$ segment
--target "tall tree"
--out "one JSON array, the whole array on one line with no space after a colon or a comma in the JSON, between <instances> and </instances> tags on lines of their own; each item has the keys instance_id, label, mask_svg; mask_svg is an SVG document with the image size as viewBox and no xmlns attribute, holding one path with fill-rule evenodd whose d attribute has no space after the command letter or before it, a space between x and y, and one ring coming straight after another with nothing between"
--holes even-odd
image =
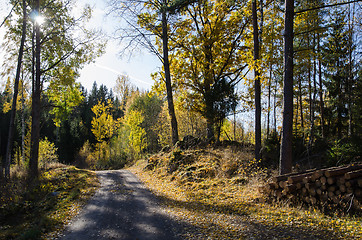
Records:
<instances>
[{"instance_id":1,"label":"tall tree","mask_svg":"<svg viewBox=\"0 0 362 240\"><path fill-rule=\"evenodd\" d=\"M174 1L168 0L143 1L137 0L126 1L122 0L114 0L110 2L111 12L117 16L125 20L129 28L125 29L117 29L123 31L121 36L117 36L122 40L130 41L127 47L131 47L133 49L141 46L147 49L158 57L162 63L164 72L163 76L166 88L166 95L167 99L172 131L172 143L174 144L179 140L177 121L174 108L174 104L170 70L169 49L169 32L170 30L169 21L171 14L183 7L188 5L189 1L181 0ZM159 50L157 44L162 46Z\"/></svg>"},{"instance_id":2,"label":"tall tree","mask_svg":"<svg viewBox=\"0 0 362 240\"><path fill-rule=\"evenodd\" d=\"M323 47L324 54L326 57L324 58L325 72L326 79L325 80L326 87L328 91L328 103L331 113L336 113L336 115L329 116L332 126L329 126L333 129L336 129L337 138L340 139L348 133L348 114L348 95L353 94L349 89L350 82L349 73L350 63L349 58L350 44L349 45L350 37L349 29L345 27L346 15L343 11L332 11L331 18L333 24L330 29L328 38Z\"/></svg>"},{"instance_id":3,"label":"tall tree","mask_svg":"<svg viewBox=\"0 0 362 240\"><path fill-rule=\"evenodd\" d=\"M92 110L95 116L93 118L92 123L91 121L92 127L91 131L95 136L98 142L102 142L103 141L111 138L117 128L118 122L118 120L114 119L112 114L111 113L111 109L114 107L109 99L107 106L104 102L100 102L96 105L92 107Z\"/></svg>"},{"instance_id":4,"label":"tall tree","mask_svg":"<svg viewBox=\"0 0 362 240\"><path fill-rule=\"evenodd\" d=\"M116 95L119 97L121 110L123 113L124 114L126 109L126 105L133 92L136 88L131 82L129 76L125 75L119 75L116 80L116 84L114 88Z\"/></svg>"},{"instance_id":5,"label":"tall tree","mask_svg":"<svg viewBox=\"0 0 362 240\"><path fill-rule=\"evenodd\" d=\"M20 45L19 50L17 66L15 79L14 82L14 87L12 107L9 128L9 132L7 146L5 166L5 177L9 178L10 176L10 167L14 138L14 134L15 120L17 100L19 84L20 75L21 71L23 56L24 47L26 35L27 15L26 6L27 8L26 1L24 0L22 2L23 15L22 20L22 29Z\"/></svg>"},{"instance_id":6,"label":"tall tree","mask_svg":"<svg viewBox=\"0 0 362 240\"><path fill-rule=\"evenodd\" d=\"M304 143L306 143L308 156L314 144L316 132L317 114L317 83L317 59L319 58L318 51L318 35L323 37L324 25L323 11L317 9L315 10L307 11L297 14L294 21L295 25L295 39L294 37L295 52L294 56L295 60L295 66L296 71L294 73L295 79L298 86L298 91L296 91L296 96L295 121L295 131ZM304 1L298 5L298 9L306 9L318 6L323 6L323 1Z\"/></svg>"},{"instance_id":7,"label":"tall tree","mask_svg":"<svg viewBox=\"0 0 362 240\"><path fill-rule=\"evenodd\" d=\"M32 74L32 119L31 158L29 164L30 176L36 178L38 174L37 169L38 165L37 161L39 150L41 108L41 95L53 86L75 86L75 80L79 75L79 70L82 65L90 61L103 52L103 44L98 39L100 35L93 31L88 30L83 26L91 16L91 10L89 7L76 18L71 14L72 1L57 0L41 2L44 6L40 9L40 1L33 2L31 18L33 22L34 31L29 39L33 40L25 49L23 64L26 75ZM9 24L6 36L4 37L10 41L6 44L8 60L5 64L6 70L3 74L9 76L12 72L12 66L11 62L14 61L14 50L11 43L19 41L19 31L13 25ZM40 15L47 20L41 26L40 19ZM50 83L45 90L44 88L44 82ZM66 90L68 88L58 88ZM34 46L34 52L31 46Z\"/></svg>"},{"instance_id":8,"label":"tall tree","mask_svg":"<svg viewBox=\"0 0 362 240\"><path fill-rule=\"evenodd\" d=\"M255 97L255 159L258 160L261 158L260 152L261 148L261 93L259 65L259 33L257 13L257 1L253 0L252 5L252 14L253 30L254 52L254 58L255 64L254 71L254 75L255 81L254 79Z\"/></svg>"},{"instance_id":9,"label":"tall tree","mask_svg":"<svg viewBox=\"0 0 362 240\"><path fill-rule=\"evenodd\" d=\"M165 76L165 82L167 94L168 109L171 120L172 136L172 143L175 145L179 138L178 133L177 121L175 111L173 97L171 82L170 66L169 57L169 52L168 39L169 41L168 32L167 9L168 2L167 0L163 0L162 5L161 11L162 19L162 46L163 60L163 64Z\"/></svg>"},{"instance_id":10,"label":"tall tree","mask_svg":"<svg viewBox=\"0 0 362 240\"><path fill-rule=\"evenodd\" d=\"M281 145L281 149L279 167L279 174L285 174L291 172L292 168L292 153L293 131L293 36L294 0L285 0L285 20L284 43L284 81L283 110L282 136Z\"/></svg>"},{"instance_id":11,"label":"tall tree","mask_svg":"<svg viewBox=\"0 0 362 240\"><path fill-rule=\"evenodd\" d=\"M162 101L155 95L151 95L150 93L146 92L139 95L135 97L127 110L127 114L135 114L136 111L141 114L143 119L139 125L145 131L144 140L145 147L147 151L151 152L160 151L160 146L158 134L155 126L156 126L161 110L162 105ZM128 119L127 115L125 118Z\"/></svg>"},{"instance_id":12,"label":"tall tree","mask_svg":"<svg viewBox=\"0 0 362 240\"><path fill-rule=\"evenodd\" d=\"M31 156L29 162L30 178L36 179L38 176L38 165L39 151L40 129L40 123L41 101L41 82L40 77L41 73L40 64L41 45L40 42L41 38L40 33L40 22L35 20L34 24L35 32L35 82L32 83L33 88L32 91L32 109L31 114L32 118L31 135ZM34 10L38 17L40 16L40 1L36 0L34 3Z\"/></svg>"},{"instance_id":13,"label":"tall tree","mask_svg":"<svg viewBox=\"0 0 362 240\"><path fill-rule=\"evenodd\" d=\"M263 40L261 45L260 43L260 55L264 57L260 59L260 67L263 71L260 77L261 80L266 79L265 84L266 88L267 104L266 111L267 109L267 139L270 135L270 127L274 125L274 130L276 133L276 128L277 122L275 121L277 112L281 112L276 109L280 103L278 91L280 91L281 85L283 62L283 37L280 33L284 27L283 21L284 19L283 13L280 8L280 2L276 1L265 3L264 7L266 10L263 16L263 32L268 33L258 37ZM274 118L270 117L274 108ZM274 124L272 124L272 119L274 119Z\"/></svg>"},{"instance_id":14,"label":"tall tree","mask_svg":"<svg viewBox=\"0 0 362 240\"><path fill-rule=\"evenodd\" d=\"M241 4L236 5L227 1L203 1L191 5L174 24L177 28L171 38L170 44L174 50L172 53L172 66L171 71L176 80L177 91L180 95L183 101L187 101L192 110L200 113L207 120L207 137L212 140L215 136L215 130L218 131L220 124L226 115L233 110L236 102L235 87L242 77L246 68L245 57L246 48L242 39L245 35L246 31L246 27L251 19L244 17L243 12L245 5Z\"/></svg>"}]
</instances>

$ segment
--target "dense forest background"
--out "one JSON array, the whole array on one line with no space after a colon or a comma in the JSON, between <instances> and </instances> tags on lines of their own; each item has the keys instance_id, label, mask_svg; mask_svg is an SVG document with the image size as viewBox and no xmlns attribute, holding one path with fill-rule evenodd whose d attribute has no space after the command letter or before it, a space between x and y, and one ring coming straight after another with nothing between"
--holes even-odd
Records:
<instances>
[{"instance_id":1,"label":"dense forest background","mask_svg":"<svg viewBox=\"0 0 362 240\"><path fill-rule=\"evenodd\" d=\"M0 96L0 156L2 167L1 175L9 175L8 165L32 169L31 174L38 174L33 169L54 161L95 169L120 168L136 159L174 145L178 140L191 141L194 145L230 143L249 149L256 147L255 157L260 158L265 165L277 167L280 156L285 73L283 40L286 34L284 15L286 11L284 1L232 1L222 0L188 1L108 1L109 13L128 23L115 28L115 37L131 51L143 46L160 58L164 67L152 75L155 83L150 91L139 90L132 84L127 76L120 75L112 90L94 83L93 88L87 92L77 81L80 69L103 53L106 42L101 33L87 28L86 21L90 19L92 11L90 7L85 9L80 16L72 16L71 11L75 3L71 1L18 1L12 0L12 13L5 18L1 27L7 31L1 48L7 53L1 69L2 86ZM361 161L362 119L361 42L362 18L362 1L294 1L293 46L294 55L292 118L292 152L293 164L308 167L332 166ZM52 21L37 22L36 17L39 13ZM256 123L251 129L246 122ZM260 114L251 115L256 110Z\"/></svg>"}]
</instances>

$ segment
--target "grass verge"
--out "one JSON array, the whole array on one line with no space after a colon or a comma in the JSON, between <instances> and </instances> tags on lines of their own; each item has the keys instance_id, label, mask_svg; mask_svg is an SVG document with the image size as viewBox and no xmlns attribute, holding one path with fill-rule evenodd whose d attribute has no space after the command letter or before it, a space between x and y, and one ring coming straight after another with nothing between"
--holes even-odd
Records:
<instances>
[{"instance_id":1,"label":"grass verge","mask_svg":"<svg viewBox=\"0 0 362 240\"><path fill-rule=\"evenodd\" d=\"M259 191L259 187L264 184L267 176L267 170L258 168L257 164L252 162L252 156L244 153L209 149L200 151L191 150L180 152L163 153L152 156L146 160L140 161L130 169L157 195L164 200L170 212L176 215L181 220L190 224L195 227L185 234L187 239L362 239L362 220L360 216L354 216L326 215L317 210L300 206L290 206L287 202L269 203Z\"/></svg>"},{"instance_id":2,"label":"grass verge","mask_svg":"<svg viewBox=\"0 0 362 240\"><path fill-rule=\"evenodd\" d=\"M78 169L72 166L67 166L63 165L50 169L41 171L39 180L31 186L26 185L26 179L22 176L13 178L8 184L2 187L2 193L0 201L0 239L51 239L55 237L57 231L61 230L64 226L78 211L81 205L92 195L99 184L95 173L91 171Z\"/></svg>"}]
</instances>

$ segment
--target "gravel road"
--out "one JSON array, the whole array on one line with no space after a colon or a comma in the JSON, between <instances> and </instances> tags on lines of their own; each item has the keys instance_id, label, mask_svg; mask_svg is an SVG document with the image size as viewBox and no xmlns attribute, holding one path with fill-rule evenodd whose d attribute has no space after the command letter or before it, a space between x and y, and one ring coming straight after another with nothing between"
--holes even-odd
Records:
<instances>
[{"instance_id":1,"label":"gravel road","mask_svg":"<svg viewBox=\"0 0 362 240\"><path fill-rule=\"evenodd\" d=\"M66 226L65 230L58 239L63 240L91 240L95 239L144 240L164 240L181 239L180 235L185 227L183 224L178 222L164 210L154 195L149 191L145 187L134 174L126 170L113 170L111 171L101 171L97 172L101 183L101 186L96 193L84 207L78 215Z\"/></svg>"}]
</instances>

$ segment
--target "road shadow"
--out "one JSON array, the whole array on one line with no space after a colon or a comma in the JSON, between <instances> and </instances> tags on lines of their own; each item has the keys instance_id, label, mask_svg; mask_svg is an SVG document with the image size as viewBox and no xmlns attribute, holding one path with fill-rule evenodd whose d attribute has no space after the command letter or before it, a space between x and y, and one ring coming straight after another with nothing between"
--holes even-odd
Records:
<instances>
[{"instance_id":1,"label":"road shadow","mask_svg":"<svg viewBox=\"0 0 362 240\"><path fill-rule=\"evenodd\" d=\"M65 240L71 239L84 240L100 239L145 240L163 240L182 239L184 229L189 229L194 227L186 223L180 222L173 218L164 210L160 206L160 201L148 190L144 186L133 174L125 170L118 170L116 171L102 171L97 173L100 179L101 187L81 211L79 215L72 220L58 239Z\"/></svg>"},{"instance_id":2,"label":"road shadow","mask_svg":"<svg viewBox=\"0 0 362 240\"><path fill-rule=\"evenodd\" d=\"M102 186L75 219L67 226L65 231L59 239L64 240L76 239L81 240L106 239L135 240L149 240L197 239L225 239L224 237L231 239L312 239L342 239L335 232L316 228L313 229L293 224L287 225L279 223L275 224L257 221L248 215L249 211L241 209L236 210L236 206L229 204L218 204L217 206L196 201L181 201L151 193L138 179L133 173L124 170L98 172ZM228 228L210 219L206 229L202 228L199 223L192 224L188 221L181 221L167 213L163 205L173 208L182 209L193 212L197 212L207 220L215 216L224 216L226 221L230 221L230 224L240 226L240 230L235 232L235 228Z\"/></svg>"}]
</instances>

